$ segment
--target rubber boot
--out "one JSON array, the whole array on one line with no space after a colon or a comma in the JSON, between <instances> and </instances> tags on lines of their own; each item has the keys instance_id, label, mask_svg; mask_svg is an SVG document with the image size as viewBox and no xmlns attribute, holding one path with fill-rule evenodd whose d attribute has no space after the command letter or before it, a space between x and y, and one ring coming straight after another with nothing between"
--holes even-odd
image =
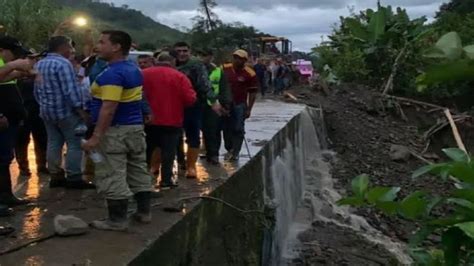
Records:
<instances>
[{"instance_id":1,"label":"rubber boot","mask_svg":"<svg viewBox=\"0 0 474 266\"><path fill-rule=\"evenodd\" d=\"M126 231L128 228L127 214L128 208L128 199L113 200L107 199L108 210L109 216L107 220L97 220L92 222L91 226L99 230L112 231Z\"/></svg>"},{"instance_id":2,"label":"rubber boot","mask_svg":"<svg viewBox=\"0 0 474 266\"><path fill-rule=\"evenodd\" d=\"M13 207L23 205L25 205L29 203L29 201L17 198L13 193L12 189L11 176L8 164L7 166L1 166L0 169L0 205L5 205L9 207Z\"/></svg>"},{"instance_id":3,"label":"rubber boot","mask_svg":"<svg viewBox=\"0 0 474 266\"><path fill-rule=\"evenodd\" d=\"M150 223L152 219L151 214L151 192L138 192L140 193L136 193L134 197L137 203L137 210L133 217L135 220L141 223L146 223L146 224Z\"/></svg>"},{"instance_id":4,"label":"rubber boot","mask_svg":"<svg viewBox=\"0 0 474 266\"><path fill-rule=\"evenodd\" d=\"M186 178L192 179L196 179L197 177L197 172L196 165L199 155L200 149L198 148L188 148L186 161L187 163Z\"/></svg>"}]
</instances>

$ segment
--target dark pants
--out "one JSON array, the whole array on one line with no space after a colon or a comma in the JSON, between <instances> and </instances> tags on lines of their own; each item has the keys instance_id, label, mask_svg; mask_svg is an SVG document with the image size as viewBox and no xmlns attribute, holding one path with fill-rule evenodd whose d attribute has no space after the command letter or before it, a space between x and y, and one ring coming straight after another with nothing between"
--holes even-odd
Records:
<instances>
[{"instance_id":1,"label":"dark pants","mask_svg":"<svg viewBox=\"0 0 474 266\"><path fill-rule=\"evenodd\" d=\"M12 189L11 176L9 167L14 157L14 148L17 134L18 130L18 126L10 126L8 129L0 131L0 196L5 195L12 195Z\"/></svg>"},{"instance_id":2,"label":"dark pants","mask_svg":"<svg viewBox=\"0 0 474 266\"><path fill-rule=\"evenodd\" d=\"M185 165L185 160L184 143L184 130L181 129L179 134L177 148L177 162L183 166Z\"/></svg>"},{"instance_id":3,"label":"dark pants","mask_svg":"<svg viewBox=\"0 0 474 266\"><path fill-rule=\"evenodd\" d=\"M206 157L209 159L213 157L218 157L221 144L222 132L223 125L222 118L218 116L216 112L214 112L210 106L205 106L203 113L203 128L202 128L205 146L207 151Z\"/></svg>"},{"instance_id":4,"label":"dark pants","mask_svg":"<svg viewBox=\"0 0 474 266\"><path fill-rule=\"evenodd\" d=\"M232 153L234 156L238 156L241 150L245 135L245 119L246 105L244 104L234 105L234 106L231 110L230 116L224 119L224 137L225 147L227 151Z\"/></svg>"},{"instance_id":5,"label":"dark pants","mask_svg":"<svg viewBox=\"0 0 474 266\"><path fill-rule=\"evenodd\" d=\"M184 123L184 127L186 138L186 142L189 148L200 148L200 133L202 118L202 113L203 107L196 105L192 107L185 110Z\"/></svg>"},{"instance_id":6,"label":"dark pants","mask_svg":"<svg viewBox=\"0 0 474 266\"><path fill-rule=\"evenodd\" d=\"M156 148L159 148L161 152L161 182L165 184L171 184L172 180L173 172L173 165L174 159L176 155L176 146L178 142L179 137L182 131L181 128L162 126L148 126L147 131L148 146L147 147L147 160L149 164L153 153Z\"/></svg>"},{"instance_id":7,"label":"dark pants","mask_svg":"<svg viewBox=\"0 0 474 266\"><path fill-rule=\"evenodd\" d=\"M39 170L47 168L46 167L47 134L43 121L39 116L38 113L33 111L29 111L28 116L23 125L19 127L15 150L15 155L21 171L29 171L28 152L28 146L30 142L30 135L33 138L35 155L37 168Z\"/></svg>"},{"instance_id":8,"label":"dark pants","mask_svg":"<svg viewBox=\"0 0 474 266\"><path fill-rule=\"evenodd\" d=\"M259 76L258 78L259 82L260 90L262 96L265 96L265 94L267 90L267 80L264 74L263 76Z\"/></svg>"}]
</instances>

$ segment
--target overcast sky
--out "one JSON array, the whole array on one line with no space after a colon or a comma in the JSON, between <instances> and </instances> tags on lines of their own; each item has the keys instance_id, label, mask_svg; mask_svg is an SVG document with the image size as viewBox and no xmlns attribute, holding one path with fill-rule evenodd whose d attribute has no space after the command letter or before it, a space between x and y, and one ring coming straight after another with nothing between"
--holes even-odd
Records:
<instances>
[{"instance_id":1,"label":"overcast sky","mask_svg":"<svg viewBox=\"0 0 474 266\"><path fill-rule=\"evenodd\" d=\"M217 0L218 6L215 11L223 22L234 22L239 21L251 25L264 32L274 35L287 37L293 41L294 50L308 51L326 35L331 32L333 25L338 22L339 16L349 14L349 9L359 10L376 6L376 0ZM197 14L198 0L108 0L117 6L125 4L142 11L147 15L164 24L174 27L190 27L192 23L191 18ZM406 8L411 17L427 16L429 18L433 17L440 4L449 0L381 0L382 4L388 4Z\"/></svg>"}]
</instances>

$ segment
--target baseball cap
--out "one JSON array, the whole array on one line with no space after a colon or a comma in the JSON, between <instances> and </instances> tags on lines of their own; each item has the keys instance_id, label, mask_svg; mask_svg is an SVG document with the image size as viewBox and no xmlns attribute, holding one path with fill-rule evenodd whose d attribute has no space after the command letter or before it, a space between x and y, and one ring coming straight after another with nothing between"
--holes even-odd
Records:
<instances>
[{"instance_id":1,"label":"baseball cap","mask_svg":"<svg viewBox=\"0 0 474 266\"><path fill-rule=\"evenodd\" d=\"M29 52L17 39L9 36L3 36L1 37L0 38L0 48L12 51L12 53L16 56L23 56L28 54Z\"/></svg>"},{"instance_id":2,"label":"baseball cap","mask_svg":"<svg viewBox=\"0 0 474 266\"><path fill-rule=\"evenodd\" d=\"M239 49L237 50L232 54L234 55L248 60L249 58L248 54L245 50Z\"/></svg>"}]
</instances>

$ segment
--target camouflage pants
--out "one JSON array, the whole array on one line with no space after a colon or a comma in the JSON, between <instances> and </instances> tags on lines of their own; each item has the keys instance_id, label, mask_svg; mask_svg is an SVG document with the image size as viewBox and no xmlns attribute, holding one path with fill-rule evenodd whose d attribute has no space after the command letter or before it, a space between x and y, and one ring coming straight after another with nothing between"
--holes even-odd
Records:
<instances>
[{"instance_id":1,"label":"camouflage pants","mask_svg":"<svg viewBox=\"0 0 474 266\"><path fill-rule=\"evenodd\" d=\"M95 179L98 192L104 194L107 199L115 200L128 198L139 192L152 191L151 176L147 170L146 155L146 148L145 135L143 126L114 126L109 128L101 140L98 150L104 158L103 162L96 164L95 169Z\"/></svg>"}]
</instances>

